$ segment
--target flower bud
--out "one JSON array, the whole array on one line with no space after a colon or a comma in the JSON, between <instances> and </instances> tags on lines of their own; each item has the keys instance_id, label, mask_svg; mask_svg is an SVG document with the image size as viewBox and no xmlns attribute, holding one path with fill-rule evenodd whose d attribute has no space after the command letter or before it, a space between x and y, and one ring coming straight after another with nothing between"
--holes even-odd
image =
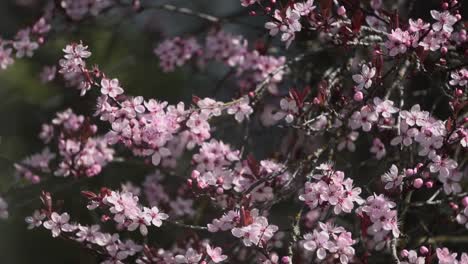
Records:
<instances>
[{"instance_id":1,"label":"flower bud","mask_svg":"<svg viewBox=\"0 0 468 264\"><path fill-rule=\"evenodd\" d=\"M409 254L408 250L404 249L400 252L400 256L403 258L407 258Z\"/></svg>"},{"instance_id":2,"label":"flower bud","mask_svg":"<svg viewBox=\"0 0 468 264\"><path fill-rule=\"evenodd\" d=\"M455 92L455 96L460 97L464 96L463 95L463 90L461 89L456 89Z\"/></svg>"},{"instance_id":3,"label":"flower bud","mask_svg":"<svg viewBox=\"0 0 468 264\"><path fill-rule=\"evenodd\" d=\"M414 188L419 189L423 186L424 182L421 178L416 178L413 182L413 186Z\"/></svg>"},{"instance_id":4,"label":"flower bud","mask_svg":"<svg viewBox=\"0 0 468 264\"><path fill-rule=\"evenodd\" d=\"M423 255L425 255L429 253L429 249L425 246L421 246L419 249L419 252Z\"/></svg>"},{"instance_id":5,"label":"flower bud","mask_svg":"<svg viewBox=\"0 0 468 264\"><path fill-rule=\"evenodd\" d=\"M406 169L405 173L407 177L408 176L411 176L415 174L415 171L412 169Z\"/></svg>"},{"instance_id":6,"label":"flower bud","mask_svg":"<svg viewBox=\"0 0 468 264\"><path fill-rule=\"evenodd\" d=\"M219 187L216 189L216 193L219 195L223 194L224 192L223 188Z\"/></svg>"},{"instance_id":7,"label":"flower bud","mask_svg":"<svg viewBox=\"0 0 468 264\"><path fill-rule=\"evenodd\" d=\"M283 256L281 259L282 263L287 264L291 263L290 257L288 256Z\"/></svg>"},{"instance_id":8,"label":"flower bud","mask_svg":"<svg viewBox=\"0 0 468 264\"><path fill-rule=\"evenodd\" d=\"M337 14L341 16L345 16L346 14L346 10L344 6L340 6L337 10Z\"/></svg>"},{"instance_id":9,"label":"flower bud","mask_svg":"<svg viewBox=\"0 0 468 264\"><path fill-rule=\"evenodd\" d=\"M192 170L191 177L192 179L196 179L200 176L200 172L196 170L194 170L193 172Z\"/></svg>"},{"instance_id":10,"label":"flower bud","mask_svg":"<svg viewBox=\"0 0 468 264\"><path fill-rule=\"evenodd\" d=\"M446 55L448 51L447 47L442 47L441 50L442 55Z\"/></svg>"},{"instance_id":11,"label":"flower bud","mask_svg":"<svg viewBox=\"0 0 468 264\"><path fill-rule=\"evenodd\" d=\"M362 92L359 91L355 93L353 97L354 100L359 102L363 100L363 96L364 97Z\"/></svg>"},{"instance_id":12,"label":"flower bud","mask_svg":"<svg viewBox=\"0 0 468 264\"><path fill-rule=\"evenodd\" d=\"M453 202L450 202L449 205L453 210L458 210L459 208L457 204Z\"/></svg>"},{"instance_id":13,"label":"flower bud","mask_svg":"<svg viewBox=\"0 0 468 264\"><path fill-rule=\"evenodd\" d=\"M426 188L431 189L433 186L434 185L433 181L427 181L425 184Z\"/></svg>"}]
</instances>

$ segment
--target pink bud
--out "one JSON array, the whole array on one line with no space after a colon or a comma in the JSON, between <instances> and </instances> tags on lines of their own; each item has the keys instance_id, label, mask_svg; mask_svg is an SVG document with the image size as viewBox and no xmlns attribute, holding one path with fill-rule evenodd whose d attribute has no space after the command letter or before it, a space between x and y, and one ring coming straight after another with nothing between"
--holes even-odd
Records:
<instances>
[{"instance_id":1,"label":"pink bud","mask_svg":"<svg viewBox=\"0 0 468 264\"><path fill-rule=\"evenodd\" d=\"M459 208L457 204L453 202L450 202L449 205L453 210L458 210L458 208Z\"/></svg>"},{"instance_id":2,"label":"pink bud","mask_svg":"<svg viewBox=\"0 0 468 264\"><path fill-rule=\"evenodd\" d=\"M35 176L32 176L31 180L33 184L41 183L39 182L41 181L39 176L37 175L33 175Z\"/></svg>"},{"instance_id":3,"label":"pink bud","mask_svg":"<svg viewBox=\"0 0 468 264\"><path fill-rule=\"evenodd\" d=\"M270 13L271 11L271 7L266 7L265 9L265 13Z\"/></svg>"},{"instance_id":4,"label":"pink bud","mask_svg":"<svg viewBox=\"0 0 468 264\"><path fill-rule=\"evenodd\" d=\"M407 169L405 173L406 173L406 176L411 176L415 174L413 173L415 173L413 169Z\"/></svg>"},{"instance_id":5,"label":"pink bud","mask_svg":"<svg viewBox=\"0 0 468 264\"><path fill-rule=\"evenodd\" d=\"M455 91L455 95L458 97L462 97L463 95L463 90L461 89L456 89Z\"/></svg>"},{"instance_id":6,"label":"pink bud","mask_svg":"<svg viewBox=\"0 0 468 264\"><path fill-rule=\"evenodd\" d=\"M196 170L192 171L191 177L192 179L196 179L200 176L200 172Z\"/></svg>"},{"instance_id":7,"label":"pink bud","mask_svg":"<svg viewBox=\"0 0 468 264\"><path fill-rule=\"evenodd\" d=\"M281 260L283 262L281 263L287 264L291 263L290 257L288 256L283 256Z\"/></svg>"},{"instance_id":8,"label":"pink bud","mask_svg":"<svg viewBox=\"0 0 468 264\"><path fill-rule=\"evenodd\" d=\"M449 4L446 2L444 2L441 7L442 7L443 10L447 10L449 8Z\"/></svg>"},{"instance_id":9,"label":"pink bud","mask_svg":"<svg viewBox=\"0 0 468 264\"><path fill-rule=\"evenodd\" d=\"M346 10L344 6L340 6L337 10L337 14L341 16L345 16L346 14Z\"/></svg>"},{"instance_id":10,"label":"pink bud","mask_svg":"<svg viewBox=\"0 0 468 264\"><path fill-rule=\"evenodd\" d=\"M461 203L462 203L464 207L468 207L468 196L464 196L466 197L462 198Z\"/></svg>"},{"instance_id":11,"label":"pink bud","mask_svg":"<svg viewBox=\"0 0 468 264\"><path fill-rule=\"evenodd\" d=\"M256 12L252 10L252 11L249 12L249 15L251 16L255 16L258 14Z\"/></svg>"},{"instance_id":12,"label":"pink bud","mask_svg":"<svg viewBox=\"0 0 468 264\"><path fill-rule=\"evenodd\" d=\"M416 178L413 182L413 186L414 188L419 189L423 186L424 182L421 178Z\"/></svg>"},{"instance_id":13,"label":"pink bud","mask_svg":"<svg viewBox=\"0 0 468 264\"><path fill-rule=\"evenodd\" d=\"M429 253L429 249L426 247L425 246L422 246L419 248L419 252L423 255L425 255Z\"/></svg>"},{"instance_id":14,"label":"pink bud","mask_svg":"<svg viewBox=\"0 0 468 264\"><path fill-rule=\"evenodd\" d=\"M463 17L459 14L457 14L454 16L458 19L456 20L461 20L462 18Z\"/></svg>"},{"instance_id":15,"label":"pink bud","mask_svg":"<svg viewBox=\"0 0 468 264\"><path fill-rule=\"evenodd\" d=\"M271 4L275 4L276 2L276 0L270 0Z\"/></svg>"},{"instance_id":16,"label":"pink bud","mask_svg":"<svg viewBox=\"0 0 468 264\"><path fill-rule=\"evenodd\" d=\"M408 250L404 249L403 249L400 254L401 257L404 258L408 257L409 253Z\"/></svg>"},{"instance_id":17,"label":"pink bud","mask_svg":"<svg viewBox=\"0 0 468 264\"><path fill-rule=\"evenodd\" d=\"M363 96L364 97L362 92L359 91L355 93L353 97L354 100L359 102L363 100Z\"/></svg>"},{"instance_id":18,"label":"pink bud","mask_svg":"<svg viewBox=\"0 0 468 264\"><path fill-rule=\"evenodd\" d=\"M216 193L219 195L223 194L224 191L223 188L219 187L216 189Z\"/></svg>"},{"instance_id":19,"label":"pink bud","mask_svg":"<svg viewBox=\"0 0 468 264\"><path fill-rule=\"evenodd\" d=\"M217 180L217 184L223 184L224 183L224 179L222 177L218 177Z\"/></svg>"},{"instance_id":20,"label":"pink bud","mask_svg":"<svg viewBox=\"0 0 468 264\"><path fill-rule=\"evenodd\" d=\"M193 182L191 179L187 179L187 183L189 186L190 188L192 186Z\"/></svg>"},{"instance_id":21,"label":"pink bud","mask_svg":"<svg viewBox=\"0 0 468 264\"><path fill-rule=\"evenodd\" d=\"M431 189L433 186L434 185L433 181L427 181L425 184L426 188Z\"/></svg>"},{"instance_id":22,"label":"pink bud","mask_svg":"<svg viewBox=\"0 0 468 264\"><path fill-rule=\"evenodd\" d=\"M448 54L447 53L448 51L447 47L442 47L441 50L442 55Z\"/></svg>"}]
</instances>

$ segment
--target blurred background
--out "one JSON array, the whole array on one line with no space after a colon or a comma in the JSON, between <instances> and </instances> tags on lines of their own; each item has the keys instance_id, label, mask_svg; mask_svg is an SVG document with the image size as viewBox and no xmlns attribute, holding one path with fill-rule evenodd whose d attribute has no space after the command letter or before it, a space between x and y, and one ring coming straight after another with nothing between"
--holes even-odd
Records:
<instances>
[{"instance_id":1,"label":"blurred background","mask_svg":"<svg viewBox=\"0 0 468 264\"><path fill-rule=\"evenodd\" d=\"M229 69L211 64L202 72L190 65L169 73L162 73L152 49L163 39L172 36L204 35L214 26L198 18L151 9L136 13L129 8L115 7L105 11L97 17L91 16L78 22L73 22L63 16L54 20L52 31L46 41L35 53L33 58L17 59L13 65L0 73L0 192L16 202L9 204L11 217L5 221L0 221L0 264L42 263L56 264L95 263L95 258L86 251L70 243L52 238L47 230L27 230L23 218L40 206L38 195L42 189L54 192L56 196L64 200L64 206L76 217L90 222L99 220L85 208L85 202L79 192L83 190L97 190L103 186L118 188L122 182L131 181L139 185L151 168L128 164L111 163L98 177L72 182L58 178L32 187L17 188L13 163L42 150L43 144L37 137L42 123L49 122L56 112L71 108L77 113L91 117L95 108L95 94L89 93L82 98L76 89L67 87L59 79L43 85L39 77L43 66L55 65L63 55L62 49L66 44L82 40L92 53L88 65L96 64L109 75L118 79L128 94L155 98L173 103L183 101L189 105L194 94L200 97L213 96L217 85ZM248 11L240 6L239 0L199 0L159 1L155 0L142 3L168 3L178 6L185 7L222 17L234 17L241 23L230 23L221 25L227 31L244 35L249 39L252 47L258 40L269 41L265 30L257 30L264 24L264 17L248 17ZM19 29L32 25L39 17L46 1L34 0L1 0L0 5L0 37L11 40ZM256 141L256 147L249 150L261 156L271 156L282 142L278 129L262 129L252 130ZM439 94L436 89L429 89L440 84L422 76L414 76L409 85L412 90L427 89L422 108L431 108ZM320 53L306 66L315 70L319 75L333 63L343 59L346 50ZM434 0L417 0L411 16L429 19L427 11L437 7L440 1ZM217 136L233 144L241 140L232 124L217 130ZM232 95L236 88L235 80L223 84L223 92L217 93L217 99L225 100ZM368 153L357 155L346 153L341 156L344 162L357 164L368 159ZM436 112L442 118L449 114L443 98L437 101L439 105ZM369 179L364 176L374 174L362 168L352 173L360 173L362 183ZM309 83L298 83L315 86L318 76L311 79ZM294 45L286 54L297 53ZM295 80L300 80L301 71L297 71ZM299 42L312 36L299 36ZM292 85L287 83L283 87L284 92ZM402 16L407 15L403 6ZM168 231L169 236L177 235ZM285 54L281 49L278 54Z\"/></svg>"}]
</instances>

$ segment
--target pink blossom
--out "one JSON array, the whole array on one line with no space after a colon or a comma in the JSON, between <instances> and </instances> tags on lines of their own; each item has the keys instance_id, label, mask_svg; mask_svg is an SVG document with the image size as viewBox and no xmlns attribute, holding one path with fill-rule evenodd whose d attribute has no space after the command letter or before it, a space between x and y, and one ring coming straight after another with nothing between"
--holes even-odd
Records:
<instances>
[{"instance_id":1,"label":"pink blossom","mask_svg":"<svg viewBox=\"0 0 468 264\"><path fill-rule=\"evenodd\" d=\"M179 255L175 256L175 262L177 263L198 264L202 258L203 255L202 254L198 254L193 248L189 248L185 254L186 255Z\"/></svg>"},{"instance_id":2,"label":"pink blossom","mask_svg":"<svg viewBox=\"0 0 468 264\"><path fill-rule=\"evenodd\" d=\"M382 141L378 138L374 138L370 152L375 154L376 159L380 160L381 159L386 155L386 150L385 146Z\"/></svg>"},{"instance_id":3,"label":"pink blossom","mask_svg":"<svg viewBox=\"0 0 468 264\"><path fill-rule=\"evenodd\" d=\"M60 215L58 213L54 212L50 215L50 220L44 222L43 225L46 229L48 229L52 231L52 236L55 237L59 236L62 232L73 232L76 228L77 227L69 223L70 217L68 213L64 213Z\"/></svg>"},{"instance_id":4,"label":"pink blossom","mask_svg":"<svg viewBox=\"0 0 468 264\"><path fill-rule=\"evenodd\" d=\"M10 48L4 48L4 46L0 44L0 69L1 69L5 70L9 65L13 64L14 61L12 57L11 58L12 49Z\"/></svg>"},{"instance_id":5,"label":"pink blossom","mask_svg":"<svg viewBox=\"0 0 468 264\"><path fill-rule=\"evenodd\" d=\"M392 189L400 186L403 180L404 177L405 176L398 173L398 169L396 165L392 164L390 170L381 177L383 183L384 181L385 185L385 189Z\"/></svg>"},{"instance_id":6,"label":"pink blossom","mask_svg":"<svg viewBox=\"0 0 468 264\"><path fill-rule=\"evenodd\" d=\"M364 88L368 89L369 88L371 87L372 83L372 77L373 79L376 73L376 68L374 67L370 67L366 64L364 64L361 70L361 74L356 74L352 76L352 78L357 84L356 88L360 90Z\"/></svg>"},{"instance_id":7,"label":"pink blossom","mask_svg":"<svg viewBox=\"0 0 468 264\"><path fill-rule=\"evenodd\" d=\"M44 218L45 220L46 215L40 211L39 210L35 210L32 216L29 216L25 218L25 222L28 223L28 229L31 229L36 228L42 225Z\"/></svg>"},{"instance_id":8,"label":"pink blossom","mask_svg":"<svg viewBox=\"0 0 468 264\"><path fill-rule=\"evenodd\" d=\"M437 257L439 261L439 264L452 264L457 262L456 257L457 257L457 253L451 253L448 249L448 248L443 247L445 248L437 248L436 251Z\"/></svg>"},{"instance_id":9,"label":"pink blossom","mask_svg":"<svg viewBox=\"0 0 468 264\"><path fill-rule=\"evenodd\" d=\"M352 131L338 144L337 149L340 151L344 149L346 147L348 151L353 152L355 151L356 147L354 143L358 138L359 137L359 133L355 131Z\"/></svg>"},{"instance_id":10,"label":"pink blossom","mask_svg":"<svg viewBox=\"0 0 468 264\"><path fill-rule=\"evenodd\" d=\"M218 263L222 262L228 258L227 256L222 254L222 249L219 247L212 248L208 243L206 246L207 255L211 258L211 259L214 263Z\"/></svg>"},{"instance_id":11,"label":"pink blossom","mask_svg":"<svg viewBox=\"0 0 468 264\"><path fill-rule=\"evenodd\" d=\"M122 94L124 91L119 85L119 81L116 79L108 80L110 79L103 78L101 81L101 92L103 95L107 95L114 98L115 97L118 95Z\"/></svg>"},{"instance_id":12,"label":"pink blossom","mask_svg":"<svg viewBox=\"0 0 468 264\"><path fill-rule=\"evenodd\" d=\"M388 39L385 43L385 47L389 50L389 55L393 57L399 54L404 54L407 50L407 48L411 46L411 39L409 33L406 31L404 31L399 28L392 30L391 34L388 35Z\"/></svg>"},{"instance_id":13,"label":"pink blossom","mask_svg":"<svg viewBox=\"0 0 468 264\"><path fill-rule=\"evenodd\" d=\"M8 207L8 203L3 199L5 198L0 197L0 219L7 219L9 216Z\"/></svg>"},{"instance_id":14,"label":"pink blossom","mask_svg":"<svg viewBox=\"0 0 468 264\"><path fill-rule=\"evenodd\" d=\"M435 10L431 10L430 12L432 17L437 21L437 22L432 25L432 29L435 31L441 31L441 30L445 32L450 33L453 31L453 25L457 22L457 18L449 13L449 11L440 12Z\"/></svg>"},{"instance_id":15,"label":"pink blossom","mask_svg":"<svg viewBox=\"0 0 468 264\"><path fill-rule=\"evenodd\" d=\"M228 107L227 112L228 114L233 115L234 115L236 120L240 123L245 119L249 117L253 112L253 108L249 105L249 101L248 97L242 97L239 101L232 105Z\"/></svg>"}]
</instances>

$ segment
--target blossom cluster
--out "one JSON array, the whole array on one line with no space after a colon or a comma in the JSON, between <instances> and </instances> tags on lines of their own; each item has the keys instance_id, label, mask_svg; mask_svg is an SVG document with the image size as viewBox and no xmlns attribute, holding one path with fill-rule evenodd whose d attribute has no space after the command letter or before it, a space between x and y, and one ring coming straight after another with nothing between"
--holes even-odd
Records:
<instances>
[{"instance_id":1,"label":"blossom cluster","mask_svg":"<svg viewBox=\"0 0 468 264\"><path fill-rule=\"evenodd\" d=\"M271 80L268 84L270 92L277 92L277 84L283 80L284 70L279 70L285 65L285 57L276 57L262 54L259 50L249 50L247 40L241 36L231 34L224 31L214 31L206 36L204 47L193 38L182 39L177 37L163 41L154 51L160 61L160 65L164 71L173 71L176 66L181 66L191 59L196 58L200 66L205 65L210 61L220 62L233 69L239 79L238 83L241 89L241 92L245 94L250 91L254 90L255 86L271 75Z\"/></svg>"},{"instance_id":2,"label":"blossom cluster","mask_svg":"<svg viewBox=\"0 0 468 264\"><path fill-rule=\"evenodd\" d=\"M325 223L319 222L317 228L311 233L304 234L303 246L306 250L316 252L316 256L319 261L326 261L328 257L332 262L332 259L336 259L340 261L340 263L345 264L349 263L353 260L355 253L353 246L356 242L352 237L351 232L346 231L343 227L335 226L331 223Z\"/></svg>"},{"instance_id":3,"label":"blossom cluster","mask_svg":"<svg viewBox=\"0 0 468 264\"><path fill-rule=\"evenodd\" d=\"M333 206L333 211L335 214L346 213L351 213L356 203L358 205L364 202L362 198L360 197L361 189L353 186L353 180L345 177L344 173L341 171L334 171L332 167L328 164L323 164L317 169L321 170L321 174L316 174L311 177L314 179L319 181L315 182L306 182L305 187L304 194L300 195L299 199L307 204L311 210L319 206L323 206L328 205Z\"/></svg>"},{"instance_id":4,"label":"blossom cluster","mask_svg":"<svg viewBox=\"0 0 468 264\"><path fill-rule=\"evenodd\" d=\"M0 70L4 70L12 64L14 63L13 55L17 58L32 57L34 53L44 41L44 39L48 32L50 31L51 27L46 17L42 17L34 23L31 27L27 27L18 31L13 40L9 40L0 38Z\"/></svg>"},{"instance_id":5,"label":"blossom cluster","mask_svg":"<svg viewBox=\"0 0 468 264\"><path fill-rule=\"evenodd\" d=\"M378 250L384 248L385 245L391 241L393 237L398 238L400 234L400 231L398 227L397 210L395 209L396 205L395 203L391 201L383 195L377 195L375 194L368 197L365 203L358 210L358 212L361 216L363 224L363 231L362 229L363 236L370 236L370 238L367 242L370 247L374 247Z\"/></svg>"},{"instance_id":6,"label":"blossom cluster","mask_svg":"<svg viewBox=\"0 0 468 264\"><path fill-rule=\"evenodd\" d=\"M81 177L79 176L91 177L95 176L101 172L102 168L114 159L114 150L108 145L108 141L102 137L96 136L97 132L97 126L91 123L82 115L75 114L70 108L65 111L58 113L51 123L43 125L39 136L42 141L50 146L45 148L42 152L26 158L15 165L16 170L19 177L33 183L37 183L41 181L41 174L52 173L57 176L68 177L68 176ZM56 152L49 150L53 147Z\"/></svg>"}]
</instances>

